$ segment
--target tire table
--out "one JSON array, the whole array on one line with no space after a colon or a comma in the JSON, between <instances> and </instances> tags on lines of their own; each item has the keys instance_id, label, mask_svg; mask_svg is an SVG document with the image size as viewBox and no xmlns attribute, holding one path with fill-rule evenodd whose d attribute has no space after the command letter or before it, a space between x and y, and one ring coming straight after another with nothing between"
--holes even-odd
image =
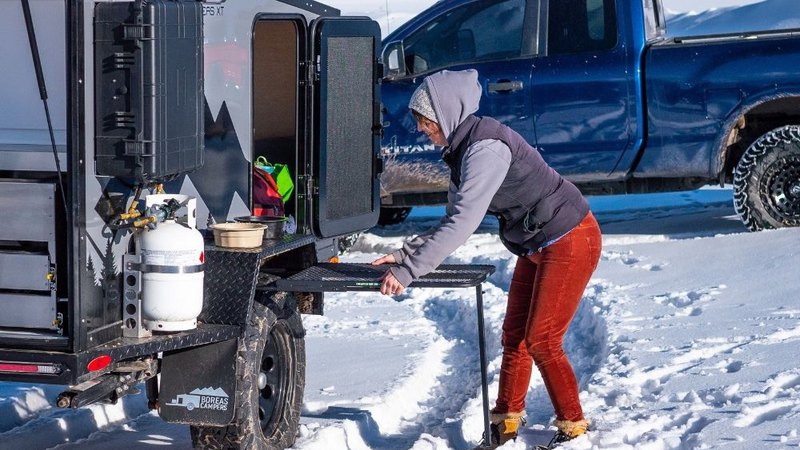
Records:
<instances>
[{"instance_id":1,"label":"tire table","mask_svg":"<svg viewBox=\"0 0 800 450\"><path fill-rule=\"evenodd\" d=\"M379 291L381 283L380 278L390 266L386 265L376 266L369 264L335 263L321 263L289 277L275 281L275 288L280 291L301 292ZM495 271L495 267L490 265L441 265L432 272L412 282L409 287L418 288L465 288L474 287L476 296L482 396L483 400L484 430L483 446L488 446L491 441L489 413L487 362L485 341L482 284Z\"/></svg>"}]
</instances>

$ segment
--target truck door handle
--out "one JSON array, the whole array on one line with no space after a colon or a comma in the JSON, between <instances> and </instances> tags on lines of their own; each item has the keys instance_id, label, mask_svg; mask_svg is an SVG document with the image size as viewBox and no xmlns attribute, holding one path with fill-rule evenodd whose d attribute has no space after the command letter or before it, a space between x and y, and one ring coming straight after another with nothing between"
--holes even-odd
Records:
<instances>
[{"instance_id":1,"label":"truck door handle","mask_svg":"<svg viewBox=\"0 0 800 450\"><path fill-rule=\"evenodd\" d=\"M488 91L491 93L506 93L519 91L523 89L523 82L516 80L513 81L509 80L502 80L495 83L488 83Z\"/></svg>"}]
</instances>

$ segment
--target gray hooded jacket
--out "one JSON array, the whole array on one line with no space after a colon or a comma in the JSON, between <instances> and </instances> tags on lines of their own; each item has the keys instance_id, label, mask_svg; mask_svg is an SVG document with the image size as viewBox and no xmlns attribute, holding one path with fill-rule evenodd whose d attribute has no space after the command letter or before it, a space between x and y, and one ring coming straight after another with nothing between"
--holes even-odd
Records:
<instances>
[{"instance_id":1,"label":"gray hooded jacket","mask_svg":"<svg viewBox=\"0 0 800 450\"><path fill-rule=\"evenodd\" d=\"M450 183L446 213L439 225L427 233L405 243L402 249L392 253L399 265L389 269L403 286L408 286L412 280L430 272L467 240L480 224L484 217L493 196L500 186L508 170L511 159L510 149L499 140L482 140L470 146L463 156L460 188ZM468 117L477 111L482 90L478 80L478 73L472 69L458 72L442 71L429 76L422 82L427 84L437 121L449 141L457 127Z\"/></svg>"},{"instance_id":2,"label":"gray hooded jacket","mask_svg":"<svg viewBox=\"0 0 800 450\"><path fill-rule=\"evenodd\" d=\"M588 205L575 186L565 180L546 164L537 151L509 128L489 118L478 119L472 114L477 111L481 93L477 71L467 70L458 72L442 71L427 77L425 82L436 118L448 141L443 153L444 160L451 166L451 182L449 188L447 210L439 225L427 233L405 243L402 249L392 253L399 265L390 269L401 284L408 286L412 280L432 271L449 255L465 242L477 228L488 210L499 217L501 225L501 238L508 248L519 255L542 249L548 242L561 237L578 224L588 211ZM529 228L528 219L537 221L535 229Z\"/></svg>"}]
</instances>

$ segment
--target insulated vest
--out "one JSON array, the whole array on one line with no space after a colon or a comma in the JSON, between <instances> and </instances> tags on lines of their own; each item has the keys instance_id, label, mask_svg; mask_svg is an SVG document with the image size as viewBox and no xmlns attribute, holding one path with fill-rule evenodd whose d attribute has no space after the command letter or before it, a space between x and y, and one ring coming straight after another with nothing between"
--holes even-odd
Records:
<instances>
[{"instance_id":1,"label":"insulated vest","mask_svg":"<svg viewBox=\"0 0 800 450\"><path fill-rule=\"evenodd\" d=\"M467 149L476 142L489 139L499 140L509 147L512 155L509 169L501 185L490 202L488 213L496 216L500 223L500 238L504 245L516 255L525 255L539 251L549 242L566 234L581 222L590 209L588 203L577 188L547 165L537 150L530 145L516 132L492 118L470 115L457 127L452 136L450 145L443 150L442 159L451 169L451 182L460 188L462 158Z\"/></svg>"}]
</instances>

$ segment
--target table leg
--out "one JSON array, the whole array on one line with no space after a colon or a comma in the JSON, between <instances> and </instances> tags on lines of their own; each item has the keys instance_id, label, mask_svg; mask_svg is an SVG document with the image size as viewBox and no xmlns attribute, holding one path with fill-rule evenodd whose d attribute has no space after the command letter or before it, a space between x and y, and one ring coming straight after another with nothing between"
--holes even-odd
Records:
<instances>
[{"instance_id":1,"label":"table leg","mask_svg":"<svg viewBox=\"0 0 800 450\"><path fill-rule=\"evenodd\" d=\"M484 317L482 293L482 284L476 287L477 311L479 345L479 351L481 375L481 385L483 401L484 425L484 433L483 446L488 448L491 444L491 433L489 413L488 381L486 348L484 326Z\"/></svg>"}]
</instances>

